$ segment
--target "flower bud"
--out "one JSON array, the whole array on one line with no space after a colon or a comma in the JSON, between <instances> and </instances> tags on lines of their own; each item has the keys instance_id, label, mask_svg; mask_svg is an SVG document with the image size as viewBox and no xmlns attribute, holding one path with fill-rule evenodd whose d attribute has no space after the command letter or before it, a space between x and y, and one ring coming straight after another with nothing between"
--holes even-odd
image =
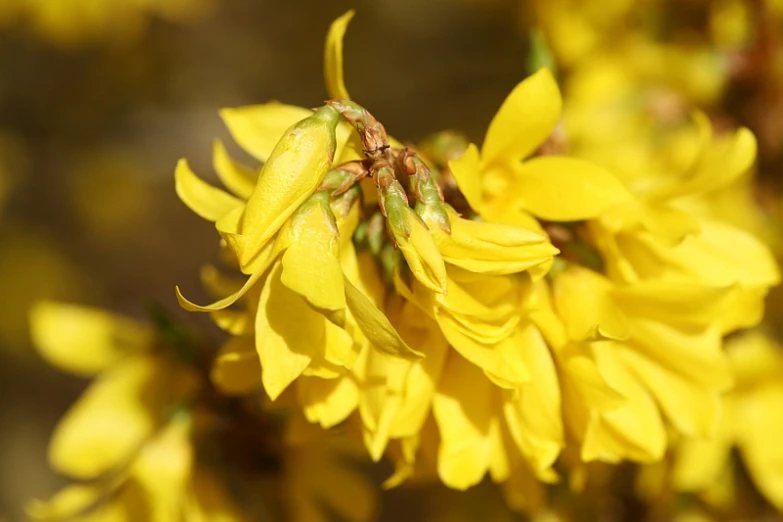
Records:
<instances>
[{"instance_id":1,"label":"flower bud","mask_svg":"<svg viewBox=\"0 0 783 522\"><path fill-rule=\"evenodd\" d=\"M241 231L243 249L238 253L241 265L247 265L293 213L318 187L331 166L336 147L336 128L340 114L329 106L323 106L310 116L290 127L279 141L265 164L245 209Z\"/></svg>"},{"instance_id":2,"label":"flower bud","mask_svg":"<svg viewBox=\"0 0 783 522\"><path fill-rule=\"evenodd\" d=\"M403 188L395 179L385 183L385 187L380 189L379 199L387 218L386 222L388 230L393 240L403 255L414 276L426 287L438 293L445 293L447 279L445 265L435 242L426 225L410 207ZM379 177L389 175L382 172Z\"/></svg>"}]
</instances>

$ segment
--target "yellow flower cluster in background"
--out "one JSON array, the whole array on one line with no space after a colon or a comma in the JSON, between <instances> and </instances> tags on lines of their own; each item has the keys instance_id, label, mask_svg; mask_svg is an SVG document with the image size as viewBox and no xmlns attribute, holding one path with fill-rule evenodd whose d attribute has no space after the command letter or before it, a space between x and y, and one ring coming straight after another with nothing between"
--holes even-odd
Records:
<instances>
[{"instance_id":1,"label":"yellow flower cluster in background","mask_svg":"<svg viewBox=\"0 0 783 522\"><path fill-rule=\"evenodd\" d=\"M29 29L43 38L57 44L69 46L92 40L128 41L137 39L142 35L148 23L148 17L155 16L171 21L185 22L201 18L214 8L211 0L4 0L0 5L0 26L16 27L21 26Z\"/></svg>"},{"instance_id":2,"label":"yellow flower cluster in background","mask_svg":"<svg viewBox=\"0 0 783 522\"><path fill-rule=\"evenodd\" d=\"M225 190L201 180L183 158L175 169L176 194L195 214L214 224L219 262L202 269L203 289L215 302L203 305L175 290L184 310L207 313L225 336L218 349L205 346L165 316L150 326L97 310L46 301L31 311L33 341L49 363L95 380L56 428L48 455L54 469L81 482L27 508L35 520L257 520L273 514L297 521L328 520L330 512L352 521L371 520L377 512L377 492L358 471L358 461L388 459L394 467L383 488L437 483L462 492L487 480L499 485L510 508L537 513L536 520L569 519L546 510L548 492L566 483L571 492L590 491L629 462L642 464L640 496L653 504L677 492L694 492L716 511L738 504L731 451L735 446L755 488L778 510L783 510L783 351L762 326L767 293L780 282L775 231L753 197L757 139L747 127L716 122L707 109L720 103L730 75L726 54L645 37L648 27L625 24L637 5L631 1L589 2L542 0L533 8L557 67L540 67L513 88L494 115L480 145L450 130L437 133L415 145L392 138L370 111L348 95L343 72L343 38L354 11L333 22L326 38L324 73L329 100L315 110L276 102L221 110L220 115L234 140L256 163L239 163L217 139L212 150L213 167ZM718 0L709 12L709 34L718 49L740 49L752 36L748 2Z\"/></svg>"}]
</instances>

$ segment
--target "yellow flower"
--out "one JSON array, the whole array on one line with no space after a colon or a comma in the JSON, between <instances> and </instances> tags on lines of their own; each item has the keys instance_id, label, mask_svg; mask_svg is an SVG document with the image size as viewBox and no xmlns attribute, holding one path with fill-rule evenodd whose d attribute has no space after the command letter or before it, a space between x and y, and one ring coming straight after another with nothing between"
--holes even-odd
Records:
<instances>
[{"instance_id":1,"label":"yellow flower","mask_svg":"<svg viewBox=\"0 0 783 522\"><path fill-rule=\"evenodd\" d=\"M328 194L319 191L305 202L284 225L274 242L265 261L240 289L230 296L205 307L194 305L179 295L182 306L195 311L218 311L233 303L248 292L257 301L247 312L254 315L252 320L255 345L262 368L262 382L270 398L275 399L301 374L330 378L338 377L353 365L363 342L369 341L379 349L407 356L417 356L416 352L409 349L377 308L343 271L340 247L341 234L328 203ZM352 230L343 230L342 237L350 240Z\"/></svg>"},{"instance_id":2,"label":"yellow flower","mask_svg":"<svg viewBox=\"0 0 783 522\"><path fill-rule=\"evenodd\" d=\"M184 201L203 217L216 222L217 228L236 253L242 270L249 274L252 270L251 263L255 261L268 242L294 212L316 189L330 168L336 146L335 130L339 114L327 105L292 126L284 133L264 164L255 186L244 205L240 200L197 181L188 171L187 164L181 161L176 172L177 192Z\"/></svg>"},{"instance_id":3,"label":"yellow flower","mask_svg":"<svg viewBox=\"0 0 783 522\"><path fill-rule=\"evenodd\" d=\"M667 445L661 416L662 412L678 432L693 437L708 437L715 433L720 417L720 395L732 385L732 376L727 359L722 351L721 333L715 320L731 298L730 288L718 289L691 284L639 283L618 287L602 276L584 268L570 267L555 278L553 293L554 305L563 324L560 328L551 316L545 318L550 343L558 349L563 378L566 418L582 446L582 458L587 461L597 459L614 462L624 458L645 461L660 460Z\"/></svg>"},{"instance_id":4,"label":"yellow flower","mask_svg":"<svg viewBox=\"0 0 783 522\"><path fill-rule=\"evenodd\" d=\"M490 221L505 222L530 226L531 219L528 212L539 218L555 221L575 221L597 217L618 204L629 200L630 196L618 179L598 166L582 160L563 156L541 156L526 160L547 138L554 130L560 116L562 102L557 84L548 69L542 69L516 86L506 99L491 122L480 153L477 147L471 144L460 159L449 161L449 166L463 194L473 209Z\"/></svg>"},{"instance_id":5,"label":"yellow flower","mask_svg":"<svg viewBox=\"0 0 783 522\"><path fill-rule=\"evenodd\" d=\"M198 388L198 380L193 370L158 350L158 341L149 327L129 319L91 308L43 301L31 310L31 326L34 343L45 358L65 370L81 375L95 375L96 379L55 428L49 450L49 460L55 470L81 481L90 481L67 486L46 502L33 502L28 508L29 515L36 520L123 520L139 517L162 520L219 518L228 521L239 520L239 515L228 496L209 471L195 464L191 437L193 425L185 406L193 399Z\"/></svg>"},{"instance_id":6,"label":"yellow flower","mask_svg":"<svg viewBox=\"0 0 783 522\"><path fill-rule=\"evenodd\" d=\"M747 129L741 129L732 135L713 138L709 123L704 116L696 116L700 139L686 147L688 162L682 171L635 181L638 202L618 208L589 224L590 232L606 263L606 271L613 280L628 283L644 280L693 283L715 288L734 287L734 304L723 311L721 330L725 332L757 324L763 312L763 299L769 287L778 283L780 279L778 267L768 247L751 234L705 212L704 208L710 208L709 197L716 191L731 184L747 171L755 156L755 139Z\"/></svg>"},{"instance_id":7,"label":"yellow flower","mask_svg":"<svg viewBox=\"0 0 783 522\"><path fill-rule=\"evenodd\" d=\"M731 447L737 447L743 462L757 488L778 510L783 509L783 476L781 465L783 453L778 442L783 433L779 412L783 406L783 357L780 346L762 331L750 331L728 342L727 350L737 379L735 389L725 396L723 421L715 436L707 440L682 439L676 447L672 475L673 487L677 490L710 492L729 467Z\"/></svg>"},{"instance_id":8,"label":"yellow flower","mask_svg":"<svg viewBox=\"0 0 783 522\"><path fill-rule=\"evenodd\" d=\"M506 275L530 270L536 273L545 273L549 267L548 260L559 252L545 236L523 227L469 220L460 217L451 207L447 207L451 230L450 234L444 232L430 214L425 214L424 219L445 262L471 272L495 275Z\"/></svg>"}]
</instances>

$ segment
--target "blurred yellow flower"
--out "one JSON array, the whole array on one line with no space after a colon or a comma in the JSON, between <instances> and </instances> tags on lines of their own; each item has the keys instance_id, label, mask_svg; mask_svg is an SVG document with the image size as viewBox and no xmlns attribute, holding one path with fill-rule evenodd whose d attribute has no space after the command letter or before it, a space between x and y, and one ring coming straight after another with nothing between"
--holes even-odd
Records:
<instances>
[{"instance_id":1,"label":"blurred yellow flower","mask_svg":"<svg viewBox=\"0 0 783 522\"><path fill-rule=\"evenodd\" d=\"M135 40L142 35L147 25L149 16L157 16L171 21L186 22L201 18L210 12L214 6L212 0L5 0L0 7L0 25L8 26L20 24L27 26L43 38L59 45L71 46L92 40L101 40L125 42Z\"/></svg>"},{"instance_id":2,"label":"blurred yellow flower","mask_svg":"<svg viewBox=\"0 0 783 522\"><path fill-rule=\"evenodd\" d=\"M783 434L783 424L780 420L780 413L783 403L783 348L762 331L755 330L741 335L728 343L727 349L737 380L735 388L724 397L724 415L720 428L712 438L707 440L684 439L675 447L675 459L672 472L672 486L679 490L710 493L720 482L721 475L729 471L731 447L736 447L751 478L762 494L779 510L783 510L783 452L779 443Z\"/></svg>"},{"instance_id":3,"label":"blurred yellow flower","mask_svg":"<svg viewBox=\"0 0 783 522\"><path fill-rule=\"evenodd\" d=\"M92 384L56 427L49 448L49 460L55 470L82 482L67 486L46 502L34 501L28 507L28 515L35 520L123 520L142 518L153 520L240 520L238 513L212 472L196 464L193 445L193 420L189 407L198 389L199 381L192 369L161 351L155 333L145 324L93 308L47 301L38 303L31 311L31 332L35 346L48 361L64 370L84 376L96 376Z\"/></svg>"}]
</instances>

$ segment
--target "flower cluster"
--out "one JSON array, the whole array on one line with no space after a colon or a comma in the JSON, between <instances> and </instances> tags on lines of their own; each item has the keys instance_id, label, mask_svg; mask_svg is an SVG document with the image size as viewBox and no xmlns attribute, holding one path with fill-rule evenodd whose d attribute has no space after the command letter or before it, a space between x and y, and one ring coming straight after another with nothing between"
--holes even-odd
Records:
<instances>
[{"instance_id":1,"label":"flower cluster","mask_svg":"<svg viewBox=\"0 0 783 522\"><path fill-rule=\"evenodd\" d=\"M746 129L715 136L703 115L665 145L655 144L655 164L627 171L582 153L562 154L562 98L554 76L545 67L523 81L508 95L490 124L481 148L450 132L438 133L417 146L398 143L366 109L350 99L342 81L342 38L352 12L333 23L326 44L326 81L331 100L315 111L275 103L222 111L222 115L235 140L263 165L253 170L235 163L217 142L213 165L231 194L200 181L182 161L176 173L178 195L195 213L215 223L223 253L248 279L226 284L214 267L204 273L220 300L202 307L179 295L185 309L208 312L231 337L214 362L212 379L226 393L241 394L263 388L270 399L300 408L309 421L328 429L342 423L358 429L373 460L387 453L397 466L389 486L419 475L436 475L444 484L461 490L477 484L486 474L505 486L510 499L521 503L536 498L536 483L558 481L554 464L561 455L575 473L587 462L656 461L664 457L672 433L689 439L711 437L719 427L721 395L733 385L733 371L722 341L728 333L760 322L765 292L780 279L772 253L757 238L711 212L711 196L749 170L755 155L755 137ZM600 131L577 128L564 133L577 144L601 139Z\"/></svg>"},{"instance_id":2,"label":"flower cluster","mask_svg":"<svg viewBox=\"0 0 783 522\"><path fill-rule=\"evenodd\" d=\"M715 100L722 86L699 83L694 65L702 58L626 35L619 20L628 14L629 2L607 2L600 12L572 0L536 2L536 11L559 63L571 71L562 79L546 65L537 69L508 93L478 146L454 131L440 131L415 144L395 140L369 110L352 99L344 84L342 47L353 10L334 21L326 37L324 73L329 100L315 110L275 102L220 111L232 137L255 161L250 167L234 159L220 140L213 144L213 167L225 190L205 182L181 159L175 170L176 194L194 213L216 226L219 263L202 268L202 285L214 302L202 306L176 289L177 300L186 311L207 313L226 338L216 351L201 346L165 317L150 326L91 309L45 302L32 311L33 340L46 359L69 371L97 379L56 429L49 456L54 468L82 482L28 508L38 520L239 520L264 518L273 501L244 502L264 486L277 490L291 520L327 520L327 510L355 522L371 519L376 495L347 463L358 458L389 459L394 467L384 487L429 480L463 491L488 478L501 486L508 504L519 511L542 506L547 485L565 482L575 491L625 461L645 464L639 481L650 499L672 491L697 491L719 505L730 495L730 449L736 446L758 490L779 509L783 509L783 451L778 443L783 423L770 421L783 406L783 352L759 326L769 289L781 281L774 254L760 238L769 234L749 192L758 142L748 128L719 128L705 112L682 110L696 100ZM670 98L674 79L694 88L683 97ZM658 70L675 55L677 67ZM646 90L653 76L662 87ZM585 52L601 58L588 64Z\"/></svg>"}]
</instances>

